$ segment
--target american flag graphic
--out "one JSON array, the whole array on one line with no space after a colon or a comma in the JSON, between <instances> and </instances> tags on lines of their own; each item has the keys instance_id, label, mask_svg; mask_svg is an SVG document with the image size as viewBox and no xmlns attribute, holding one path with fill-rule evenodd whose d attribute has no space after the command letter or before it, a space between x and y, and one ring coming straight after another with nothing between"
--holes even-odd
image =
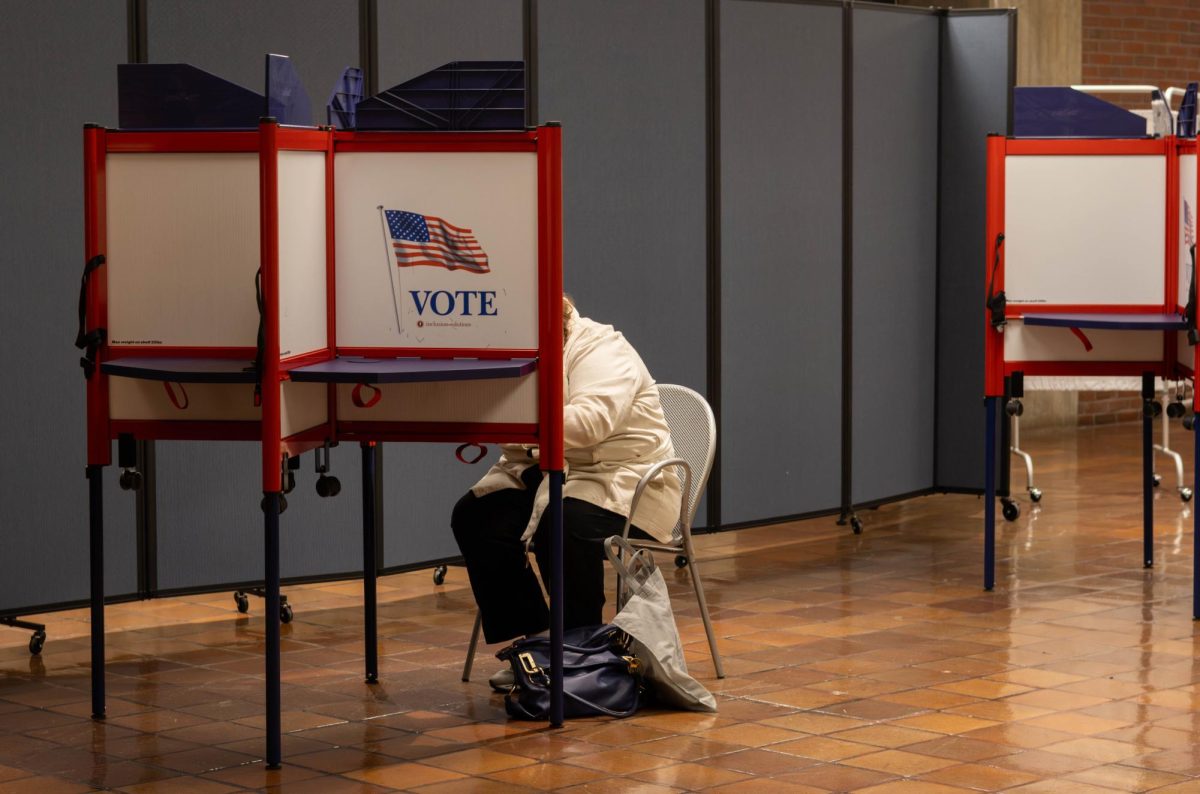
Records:
<instances>
[{"instance_id":1,"label":"american flag graphic","mask_svg":"<svg viewBox=\"0 0 1200 794\"><path fill-rule=\"evenodd\" d=\"M489 273L490 269L487 256L470 229L454 226L439 218L401 210L385 210L385 217L397 267L424 266L442 267L451 270L464 270L476 273Z\"/></svg>"},{"instance_id":2,"label":"american flag graphic","mask_svg":"<svg viewBox=\"0 0 1200 794\"><path fill-rule=\"evenodd\" d=\"M1184 238L1185 246L1190 247L1196 244L1195 225L1195 220L1189 203L1185 199L1184 204Z\"/></svg>"}]
</instances>

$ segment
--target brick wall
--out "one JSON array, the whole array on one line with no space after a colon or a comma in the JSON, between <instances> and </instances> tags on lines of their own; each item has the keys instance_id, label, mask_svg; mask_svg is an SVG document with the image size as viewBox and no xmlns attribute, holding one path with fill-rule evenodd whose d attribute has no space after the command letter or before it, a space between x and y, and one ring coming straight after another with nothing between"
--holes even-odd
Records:
<instances>
[{"instance_id":1,"label":"brick wall","mask_svg":"<svg viewBox=\"0 0 1200 794\"><path fill-rule=\"evenodd\" d=\"M1188 81L1200 80L1200 0L1082 0L1082 79L1085 84L1150 84L1164 89L1170 86L1184 87ZM1126 106L1144 108L1149 103L1141 97L1129 102ZM1120 98L1105 97L1112 102Z\"/></svg>"},{"instance_id":2,"label":"brick wall","mask_svg":"<svg viewBox=\"0 0 1200 794\"><path fill-rule=\"evenodd\" d=\"M1142 417L1142 406L1140 392L1132 391L1078 391L1077 418L1079 426L1094 426L1139 421ZM1181 395L1186 404L1190 405L1192 389L1190 384L1186 384ZM1172 389L1169 394L1175 394Z\"/></svg>"},{"instance_id":3,"label":"brick wall","mask_svg":"<svg viewBox=\"0 0 1200 794\"><path fill-rule=\"evenodd\" d=\"M1093 426L1138 421L1141 417L1141 398L1139 392L1109 391L1080 391L1078 395L1078 426Z\"/></svg>"}]
</instances>

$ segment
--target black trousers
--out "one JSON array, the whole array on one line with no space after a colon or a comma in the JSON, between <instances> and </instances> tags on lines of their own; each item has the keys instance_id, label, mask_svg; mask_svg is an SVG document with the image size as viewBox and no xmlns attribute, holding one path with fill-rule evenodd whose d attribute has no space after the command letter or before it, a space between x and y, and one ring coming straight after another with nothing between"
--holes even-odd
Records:
<instances>
[{"instance_id":1,"label":"black trousers","mask_svg":"<svg viewBox=\"0 0 1200 794\"><path fill-rule=\"evenodd\" d=\"M466 566L475 599L481 611L483 632L487 643L496 643L549 629L549 610L520 538L529 521L538 484L543 474L535 465L523 474L526 490L506 489L478 497L469 491L456 503L450 522ZM606 559L603 547L604 538L621 533L626 518L582 500L567 497L563 504L564 550L564 628L602 624ZM549 555L550 519L546 510L534 535L534 549L540 570L549 590L551 571ZM648 537L637 530L638 537Z\"/></svg>"}]
</instances>

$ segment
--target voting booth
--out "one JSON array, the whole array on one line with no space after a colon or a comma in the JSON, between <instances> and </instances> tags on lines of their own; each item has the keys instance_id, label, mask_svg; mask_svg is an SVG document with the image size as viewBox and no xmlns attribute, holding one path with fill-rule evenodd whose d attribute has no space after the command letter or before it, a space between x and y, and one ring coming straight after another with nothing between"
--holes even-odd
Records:
<instances>
[{"instance_id":1,"label":"voting booth","mask_svg":"<svg viewBox=\"0 0 1200 794\"><path fill-rule=\"evenodd\" d=\"M987 409L984 588L994 587L996 425L1001 403L1008 416L1020 415L1024 376L1141 376L1143 402L1143 564L1153 566L1153 458L1152 421L1163 409L1155 397L1155 379L1178 381L1193 378L1197 364L1195 305L1195 235L1197 196L1197 142L1171 136L1156 138L1013 138L990 136L987 151L987 303L985 317L985 399ZM1007 518L1015 508L1007 495L1001 501Z\"/></svg>"},{"instance_id":2,"label":"voting booth","mask_svg":"<svg viewBox=\"0 0 1200 794\"><path fill-rule=\"evenodd\" d=\"M366 680L378 681L375 627L375 486L373 445L383 441L507 442L540 445L542 466L549 474L554 541L561 549L562 419L561 129L555 124L518 132L354 132L284 126L264 117L255 129L210 131L109 130L93 125L84 130L86 266L80 301L80 342L87 381L88 467L90 501L93 717L105 716L102 469L112 463L112 447L143 440L242 441L260 445L265 547L267 764L280 764L279 525L298 455L349 440L362 446ZM554 636L561 654L561 581L559 574L551 598ZM562 724L561 673L550 721Z\"/></svg>"}]
</instances>

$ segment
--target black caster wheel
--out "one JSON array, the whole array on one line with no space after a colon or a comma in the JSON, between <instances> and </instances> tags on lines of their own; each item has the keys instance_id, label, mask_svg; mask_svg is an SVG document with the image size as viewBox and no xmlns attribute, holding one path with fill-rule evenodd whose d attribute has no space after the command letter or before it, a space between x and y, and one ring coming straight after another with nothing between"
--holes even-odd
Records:
<instances>
[{"instance_id":1,"label":"black caster wheel","mask_svg":"<svg viewBox=\"0 0 1200 794\"><path fill-rule=\"evenodd\" d=\"M1188 414L1183 417L1182 424L1184 429L1189 431L1193 430L1195 422L1195 414Z\"/></svg>"},{"instance_id":2,"label":"black caster wheel","mask_svg":"<svg viewBox=\"0 0 1200 794\"><path fill-rule=\"evenodd\" d=\"M443 565L439 565L434 568L432 577L434 585L440 585L444 584L445 579L447 572L447 566Z\"/></svg>"},{"instance_id":3,"label":"black caster wheel","mask_svg":"<svg viewBox=\"0 0 1200 794\"><path fill-rule=\"evenodd\" d=\"M1143 407L1143 416L1147 418L1156 418L1160 416L1162 412L1162 407L1159 402L1152 400L1145 400Z\"/></svg>"},{"instance_id":4,"label":"black caster wheel","mask_svg":"<svg viewBox=\"0 0 1200 794\"><path fill-rule=\"evenodd\" d=\"M247 594L239 591L234 593L234 598L236 606L238 612L244 614L248 613L249 609L249 598Z\"/></svg>"},{"instance_id":5,"label":"black caster wheel","mask_svg":"<svg viewBox=\"0 0 1200 794\"><path fill-rule=\"evenodd\" d=\"M1186 503L1191 501L1193 494L1192 489L1184 487L1180 489L1180 497L1183 502Z\"/></svg>"},{"instance_id":6,"label":"black caster wheel","mask_svg":"<svg viewBox=\"0 0 1200 794\"><path fill-rule=\"evenodd\" d=\"M850 518L850 524L854 534L859 535L863 533L863 523L857 516Z\"/></svg>"},{"instance_id":7,"label":"black caster wheel","mask_svg":"<svg viewBox=\"0 0 1200 794\"><path fill-rule=\"evenodd\" d=\"M47 636L44 630L38 630L33 633L28 645L30 654L34 656L38 656L43 648Z\"/></svg>"},{"instance_id":8,"label":"black caster wheel","mask_svg":"<svg viewBox=\"0 0 1200 794\"><path fill-rule=\"evenodd\" d=\"M279 498L279 513L282 514L287 510L288 504L286 497L281 494Z\"/></svg>"},{"instance_id":9,"label":"black caster wheel","mask_svg":"<svg viewBox=\"0 0 1200 794\"><path fill-rule=\"evenodd\" d=\"M340 493L341 485L337 477L323 475L318 478L316 485L316 490L318 495L323 498L334 497Z\"/></svg>"},{"instance_id":10,"label":"black caster wheel","mask_svg":"<svg viewBox=\"0 0 1200 794\"><path fill-rule=\"evenodd\" d=\"M1010 398L1005 405L1005 412L1011 417L1019 417L1023 415L1023 403L1018 398Z\"/></svg>"},{"instance_id":11,"label":"black caster wheel","mask_svg":"<svg viewBox=\"0 0 1200 794\"><path fill-rule=\"evenodd\" d=\"M1161 475L1154 473L1152 476L1152 481L1153 487L1160 487L1162 479Z\"/></svg>"},{"instance_id":12,"label":"black caster wheel","mask_svg":"<svg viewBox=\"0 0 1200 794\"><path fill-rule=\"evenodd\" d=\"M1029 492L1031 500L1035 503L1041 502L1042 497L1042 493L1040 489L1036 488L1031 488Z\"/></svg>"},{"instance_id":13,"label":"black caster wheel","mask_svg":"<svg viewBox=\"0 0 1200 794\"><path fill-rule=\"evenodd\" d=\"M1002 514L1006 521L1014 521L1020 516L1020 509L1018 504L1012 501L1006 501L1002 503Z\"/></svg>"},{"instance_id":14,"label":"black caster wheel","mask_svg":"<svg viewBox=\"0 0 1200 794\"><path fill-rule=\"evenodd\" d=\"M677 568L683 568L687 567L688 563L688 558L684 555L677 555L675 558L675 564Z\"/></svg>"},{"instance_id":15,"label":"black caster wheel","mask_svg":"<svg viewBox=\"0 0 1200 794\"><path fill-rule=\"evenodd\" d=\"M1168 404L1167 409L1167 415L1171 418L1176 419L1184 416L1186 412L1185 406L1180 402L1173 402Z\"/></svg>"},{"instance_id":16,"label":"black caster wheel","mask_svg":"<svg viewBox=\"0 0 1200 794\"><path fill-rule=\"evenodd\" d=\"M124 470L119 478L119 485L122 490L131 491L137 491L141 489L143 481L143 477L141 473L135 470Z\"/></svg>"},{"instance_id":17,"label":"black caster wheel","mask_svg":"<svg viewBox=\"0 0 1200 794\"><path fill-rule=\"evenodd\" d=\"M280 621L284 624L289 624L292 622L294 615L293 610L290 604L283 604L280 609Z\"/></svg>"}]
</instances>

